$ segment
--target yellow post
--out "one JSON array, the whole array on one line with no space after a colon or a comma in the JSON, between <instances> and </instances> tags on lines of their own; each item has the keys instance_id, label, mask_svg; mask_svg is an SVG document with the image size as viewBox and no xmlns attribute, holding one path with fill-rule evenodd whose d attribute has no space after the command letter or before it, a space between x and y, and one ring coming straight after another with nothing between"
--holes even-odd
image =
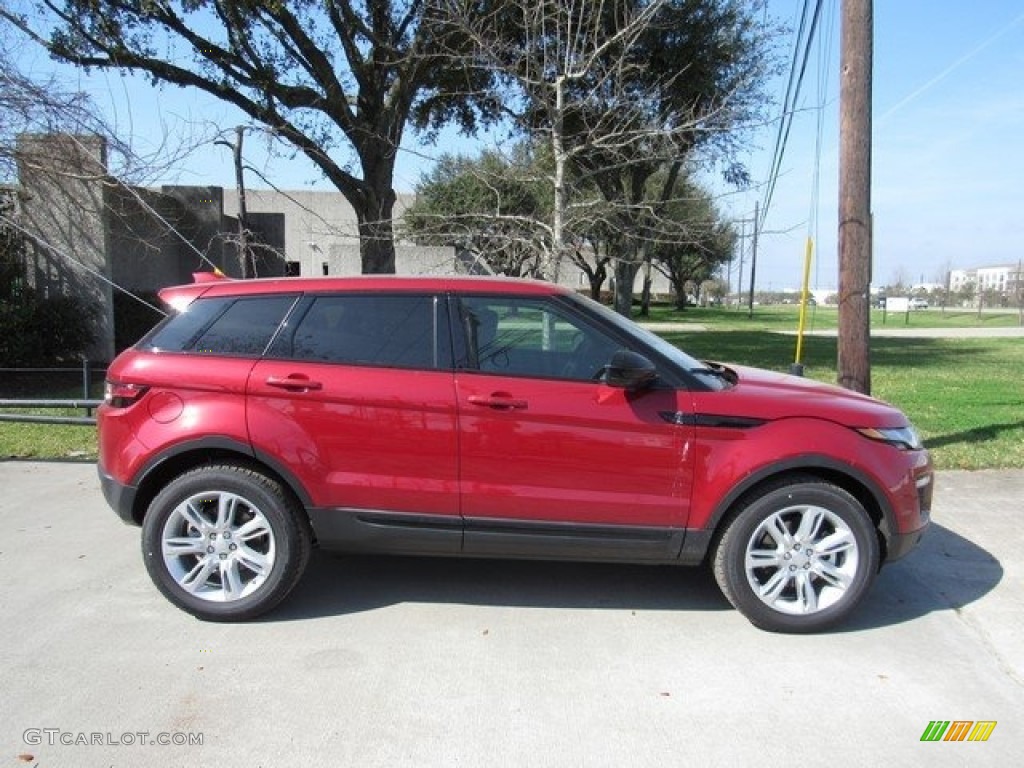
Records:
<instances>
[{"instance_id":1,"label":"yellow post","mask_svg":"<svg viewBox=\"0 0 1024 768\"><path fill-rule=\"evenodd\" d=\"M806 243L802 287L800 310L795 361L793 371L802 376L802 359L803 337L806 323L807 305L809 293L809 279L813 248L813 240L808 236Z\"/></svg>"}]
</instances>

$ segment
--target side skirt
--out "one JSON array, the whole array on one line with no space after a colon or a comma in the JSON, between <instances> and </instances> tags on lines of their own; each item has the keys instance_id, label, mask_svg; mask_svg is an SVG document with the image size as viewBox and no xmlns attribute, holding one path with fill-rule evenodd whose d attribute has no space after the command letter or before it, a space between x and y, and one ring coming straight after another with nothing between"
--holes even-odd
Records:
<instances>
[{"instance_id":1,"label":"side skirt","mask_svg":"<svg viewBox=\"0 0 1024 768\"><path fill-rule=\"evenodd\" d=\"M676 528L574 524L569 523L411 514L372 510L314 508L309 510L311 523L321 548L341 551L417 555L440 555L495 558L643 563L669 563L698 564L704 554L684 545L684 540L695 535L698 548L707 545L700 532Z\"/></svg>"}]
</instances>

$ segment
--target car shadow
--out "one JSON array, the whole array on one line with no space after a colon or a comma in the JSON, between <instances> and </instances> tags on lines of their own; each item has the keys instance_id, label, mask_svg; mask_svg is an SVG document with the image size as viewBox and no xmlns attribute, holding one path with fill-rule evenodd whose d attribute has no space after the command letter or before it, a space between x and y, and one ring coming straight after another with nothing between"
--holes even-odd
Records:
<instances>
[{"instance_id":1,"label":"car shadow","mask_svg":"<svg viewBox=\"0 0 1024 768\"><path fill-rule=\"evenodd\" d=\"M266 621L286 621L366 611L404 602L556 608L631 610L685 610L718 611L731 609L706 568L540 561L348 555L315 552L303 581L282 606L266 617Z\"/></svg>"},{"instance_id":2,"label":"car shadow","mask_svg":"<svg viewBox=\"0 0 1024 768\"><path fill-rule=\"evenodd\" d=\"M302 582L282 606L261 620L268 622L295 621L368 611L406 602L448 604L579 609L656 610L714 612L732 609L707 568L536 561L487 560L335 554L315 551ZM1000 583L1004 568L989 552L946 528L933 524L918 549L902 560L883 568L870 592L851 619L833 631L863 631L907 622L938 611L956 610L982 598Z\"/></svg>"},{"instance_id":3,"label":"car shadow","mask_svg":"<svg viewBox=\"0 0 1024 768\"><path fill-rule=\"evenodd\" d=\"M851 619L840 627L838 631L853 631L877 628L907 622L935 612L956 611L979 600L994 589L1003 578L1004 570L998 559L985 549L945 527L932 523L918 548L903 559L882 569L870 593Z\"/></svg>"}]
</instances>

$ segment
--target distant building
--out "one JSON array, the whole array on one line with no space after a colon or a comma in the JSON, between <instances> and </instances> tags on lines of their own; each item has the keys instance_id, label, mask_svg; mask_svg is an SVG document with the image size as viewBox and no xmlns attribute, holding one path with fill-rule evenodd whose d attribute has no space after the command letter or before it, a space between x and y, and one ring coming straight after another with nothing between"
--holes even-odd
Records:
<instances>
[{"instance_id":1,"label":"distant building","mask_svg":"<svg viewBox=\"0 0 1024 768\"><path fill-rule=\"evenodd\" d=\"M1016 297L1024 284L1020 263L978 267L964 270L952 270L949 275L950 291L956 293L972 289L975 293L994 292L1003 297Z\"/></svg>"}]
</instances>

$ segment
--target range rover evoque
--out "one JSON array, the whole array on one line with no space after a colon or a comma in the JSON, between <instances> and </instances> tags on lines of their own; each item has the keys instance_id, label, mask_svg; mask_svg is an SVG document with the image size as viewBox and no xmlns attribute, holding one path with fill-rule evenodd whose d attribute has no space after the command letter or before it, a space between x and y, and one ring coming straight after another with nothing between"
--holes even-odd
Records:
<instances>
[{"instance_id":1,"label":"range rover evoque","mask_svg":"<svg viewBox=\"0 0 1024 768\"><path fill-rule=\"evenodd\" d=\"M701 361L596 303L550 283L499 278L297 278L238 281L201 273L194 283L160 292L172 315L110 365L104 405L99 409L100 479L107 501L124 521L141 526L144 563L157 588L175 605L205 620L244 620L271 610L298 584L313 547L357 552L709 565L727 599L754 624L771 631L810 632L845 619L863 598L880 566L912 550L928 525L933 479L930 457L905 415L883 402L829 385L753 368Z\"/></svg>"}]
</instances>

